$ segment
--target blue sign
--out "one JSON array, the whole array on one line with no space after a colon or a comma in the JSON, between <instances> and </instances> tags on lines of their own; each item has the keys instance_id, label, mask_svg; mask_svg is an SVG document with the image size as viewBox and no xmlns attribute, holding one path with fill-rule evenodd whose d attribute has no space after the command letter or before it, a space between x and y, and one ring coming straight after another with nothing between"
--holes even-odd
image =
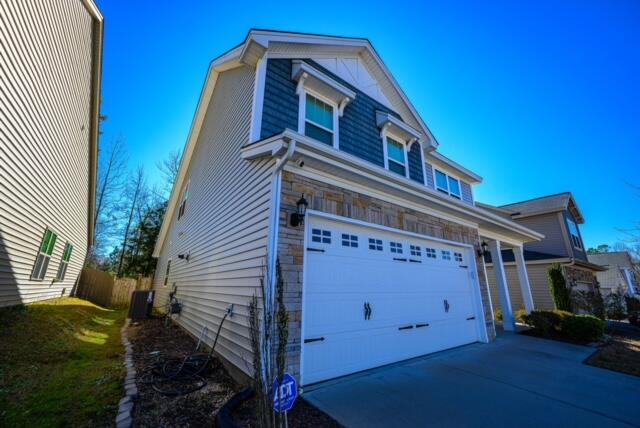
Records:
<instances>
[{"instance_id":1,"label":"blue sign","mask_svg":"<svg viewBox=\"0 0 640 428\"><path fill-rule=\"evenodd\" d=\"M279 384L277 377L275 380L273 389L274 395L273 402L274 410L278 412L286 412L292 409L298 394L296 381L289 373L285 373L282 378L282 382Z\"/></svg>"}]
</instances>

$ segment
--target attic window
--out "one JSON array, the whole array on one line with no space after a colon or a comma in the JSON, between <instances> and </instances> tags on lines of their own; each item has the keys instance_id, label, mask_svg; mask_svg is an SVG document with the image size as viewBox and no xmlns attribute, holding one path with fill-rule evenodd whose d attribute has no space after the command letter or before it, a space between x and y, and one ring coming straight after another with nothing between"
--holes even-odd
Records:
<instances>
[{"instance_id":1,"label":"attic window","mask_svg":"<svg viewBox=\"0 0 640 428\"><path fill-rule=\"evenodd\" d=\"M178 220L179 220L184 216L186 208L186 205L188 197L189 184L190 182L188 181L184 188L182 195L180 206L179 205Z\"/></svg>"}]
</instances>

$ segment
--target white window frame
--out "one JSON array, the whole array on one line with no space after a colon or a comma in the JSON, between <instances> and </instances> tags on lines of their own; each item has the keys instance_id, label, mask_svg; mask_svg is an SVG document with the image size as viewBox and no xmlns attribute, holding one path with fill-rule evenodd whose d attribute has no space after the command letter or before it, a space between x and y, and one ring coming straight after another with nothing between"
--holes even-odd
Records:
<instances>
[{"instance_id":1,"label":"white window frame","mask_svg":"<svg viewBox=\"0 0 640 428\"><path fill-rule=\"evenodd\" d=\"M583 246L577 223L570 218L566 218L569 237L570 239L573 247L582 251L584 247ZM571 230L571 225L573 225L578 235L574 235ZM578 245L575 244L577 243Z\"/></svg>"},{"instance_id":2,"label":"white window frame","mask_svg":"<svg viewBox=\"0 0 640 428\"><path fill-rule=\"evenodd\" d=\"M48 227L46 227L40 243L38 248L38 252L36 257L30 278L36 281L41 281L45 279L51 259L55 250L55 245L58 237L58 233L52 229ZM45 251L42 251L42 246L44 242L47 232L50 232L54 238L53 246L51 250L51 254L49 254ZM38 261L42 256L42 262L39 266L40 268L38 272L36 272L36 266L38 266Z\"/></svg>"},{"instance_id":3,"label":"white window frame","mask_svg":"<svg viewBox=\"0 0 640 428\"><path fill-rule=\"evenodd\" d=\"M434 188L438 191L446 194L458 200L462 200L462 184L461 186L462 181L458 178L439 169L432 166L433 172ZM438 171L439 172L445 175L447 184L446 190L438 185L437 176ZM450 180L454 180L458 182L459 195L451 193L449 184Z\"/></svg>"},{"instance_id":4,"label":"white window frame","mask_svg":"<svg viewBox=\"0 0 640 428\"><path fill-rule=\"evenodd\" d=\"M63 252L56 276L55 281L63 281L66 275L66 270L67 272L69 262L74 248L72 244L67 241L63 249ZM69 256L69 260L65 260L65 256L68 248L70 253Z\"/></svg>"},{"instance_id":5,"label":"white window frame","mask_svg":"<svg viewBox=\"0 0 640 428\"><path fill-rule=\"evenodd\" d=\"M178 220L185 216L186 204L188 197L188 193L190 184L190 180L189 179L183 188L183 190L181 196L181 202L179 206L178 215Z\"/></svg>"},{"instance_id":6,"label":"white window frame","mask_svg":"<svg viewBox=\"0 0 640 428\"><path fill-rule=\"evenodd\" d=\"M397 161L389 158L388 153L388 145L387 136L393 140L398 143L402 144L404 153L404 166L405 172L404 177L409 178L408 150L408 145L411 143L406 141L402 138L388 131L388 125L385 125L381 131L381 137L383 142L384 164L385 169L391 172L394 172L389 169L389 161L394 162L397 164L401 164Z\"/></svg>"},{"instance_id":7,"label":"white window frame","mask_svg":"<svg viewBox=\"0 0 640 428\"><path fill-rule=\"evenodd\" d=\"M299 96L299 107L298 128L298 132L303 135L306 135L305 131L306 123L307 121L321 129L326 131L332 133L332 147L339 150L339 107L337 103L326 97L314 91L304 87ZM306 118L306 96L309 95L316 98L332 107L332 111L334 128L333 130L329 129ZM323 141L319 143L325 144Z\"/></svg>"},{"instance_id":8,"label":"white window frame","mask_svg":"<svg viewBox=\"0 0 640 428\"><path fill-rule=\"evenodd\" d=\"M168 259L165 271L165 274L163 282L163 287L166 287L168 284L172 259Z\"/></svg>"}]
</instances>

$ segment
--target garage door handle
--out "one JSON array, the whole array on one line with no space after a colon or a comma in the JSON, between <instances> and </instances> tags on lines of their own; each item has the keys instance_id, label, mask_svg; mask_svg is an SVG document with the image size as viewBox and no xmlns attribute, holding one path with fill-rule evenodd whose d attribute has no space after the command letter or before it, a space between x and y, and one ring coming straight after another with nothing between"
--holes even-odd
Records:
<instances>
[{"instance_id":1,"label":"garage door handle","mask_svg":"<svg viewBox=\"0 0 640 428\"><path fill-rule=\"evenodd\" d=\"M466 268L465 269L469 267L466 265L461 265L458 267L462 268Z\"/></svg>"},{"instance_id":2,"label":"garage door handle","mask_svg":"<svg viewBox=\"0 0 640 428\"><path fill-rule=\"evenodd\" d=\"M422 261L413 259L408 260L413 263L422 263Z\"/></svg>"},{"instance_id":3,"label":"garage door handle","mask_svg":"<svg viewBox=\"0 0 640 428\"><path fill-rule=\"evenodd\" d=\"M408 260L405 258L393 258L393 260L397 261L401 261L405 262Z\"/></svg>"},{"instance_id":4,"label":"garage door handle","mask_svg":"<svg viewBox=\"0 0 640 428\"><path fill-rule=\"evenodd\" d=\"M423 323L421 324L416 324L415 327L416 328L428 327L430 325L427 323Z\"/></svg>"},{"instance_id":5,"label":"garage door handle","mask_svg":"<svg viewBox=\"0 0 640 428\"><path fill-rule=\"evenodd\" d=\"M469 317L465 320L475 320L476 317L474 316L470 317Z\"/></svg>"},{"instance_id":6,"label":"garage door handle","mask_svg":"<svg viewBox=\"0 0 640 428\"><path fill-rule=\"evenodd\" d=\"M413 329L414 327L413 325L409 325L407 326L399 327L398 330L404 330Z\"/></svg>"},{"instance_id":7,"label":"garage door handle","mask_svg":"<svg viewBox=\"0 0 640 428\"><path fill-rule=\"evenodd\" d=\"M308 246L307 251L318 252L325 252L325 250L323 249L309 248Z\"/></svg>"},{"instance_id":8,"label":"garage door handle","mask_svg":"<svg viewBox=\"0 0 640 428\"><path fill-rule=\"evenodd\" d=\"M307 343L317 342L319 341L323 341L326 339L323 337L318 338L306 339L304 341L305 345Z\"/></svg>"}]
</instances>

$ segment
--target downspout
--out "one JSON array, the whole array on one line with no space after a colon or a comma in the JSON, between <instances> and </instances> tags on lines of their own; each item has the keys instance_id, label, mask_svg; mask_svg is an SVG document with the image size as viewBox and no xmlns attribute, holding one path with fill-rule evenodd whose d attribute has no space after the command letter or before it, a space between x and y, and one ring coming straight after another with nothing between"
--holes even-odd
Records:
<instances>
[{"instance_id":1,"label":"downspout","mask_svg":"<svg viewBox=\"0 0 640 428\"><path fill-rule=\"evenodd\" d=\"M270 356L272 348L270 341L275 333L274 319L275 293L276 271L277 251L279 227L281 191L282 170L292 157L295 151L296 145L296 140L289 140L287 152L277 161L271 176L272 184L271 190L273 197L272 211L270 214L270 221L269 228L270 232L267 250L267 267L268 278L264 291L265 292L264 301L265 306L264 311L270 316L272 328L267 339L267 346L264 347L265 353L262 366L264 381L269 383L271 379L266 379L266 374L267 366L271 358Z\"/></svg>"}]
</instances>

